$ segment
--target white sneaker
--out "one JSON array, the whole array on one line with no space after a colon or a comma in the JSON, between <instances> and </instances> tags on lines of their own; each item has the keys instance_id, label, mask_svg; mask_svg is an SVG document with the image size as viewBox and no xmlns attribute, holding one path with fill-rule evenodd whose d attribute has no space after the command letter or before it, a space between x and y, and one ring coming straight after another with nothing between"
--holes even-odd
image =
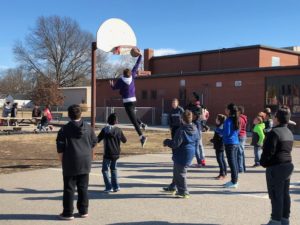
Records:
<instances>
[{"instance_id":1,"label":"white sneaker","mask_svg":"<svg viewBox=\"0 0 300 225\"><path fill-rule=\"evenodd\" d=\"M238 188L238 183L235 183L235 184L230 181L224 184L224 188Z\"/></svg>"}]
</instances>

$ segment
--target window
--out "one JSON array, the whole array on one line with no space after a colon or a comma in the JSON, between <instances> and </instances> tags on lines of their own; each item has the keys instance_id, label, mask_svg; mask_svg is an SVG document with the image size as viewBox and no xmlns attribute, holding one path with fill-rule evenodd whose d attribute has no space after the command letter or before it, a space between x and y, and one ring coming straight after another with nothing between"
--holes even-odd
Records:
<instances>
[{"instance_id":1,"label":"window","mask_svg":"<svg viewBox=\"0 0 300 225\"><path fill-rule=\"evenodd\" d=\"M216 87L222 87L222 82L218 81L220 82L216 82Z\"/></svg>"},{"instance_id":2,"label":"window","mask_svg":"<svg viewBox=\"0 0 300 225\"><path fill-rule=\"evenodd\" d=\"M237 87L241 87L242 85L242 81L238 80L239 81L235 81L234 86Z\"/></svg>"},{"instance_id":3,"label":"window","mask_svg":"<svg viewBox=\"0 0 300 225\"><path fill-rule=\"evenodd\" d=\"M281 77L283 76L279 77L270 77L266 79L266 106L272 108L274 112L275 111L279 105L286 105L290 107L292 113L295 114L300 114L300 77L298 76L287 76Z\"/></svg>"},{"instance_id":4,"label":"window","mask_svg":"<svg viewBox=\"0 0 300 225\"><path fill-rule=\"evenodd\" d=\"M157 99L157 91L156 90L152 90L151 93L151 99L155 99L153 100Z\"/></svg>"},{"instance_id":5,"label":"window","mask_svg":"<svg viewBox=\"0 0 300 225\"><path fill-rule=\"evenodd\" d=\"M280 57L272 57L272 66L276 67L274 66L280 66Z\"/></svg>"},{"instance_id":6,"label":"window","mask_svg":"<svg viewBox=\"0 0 300 225\"><path fill-rule=\"evenodd\" d=\"M142 99L145 100L148 98L148 94L147 90L142 90Z\"/></svg>"}]
</instances>

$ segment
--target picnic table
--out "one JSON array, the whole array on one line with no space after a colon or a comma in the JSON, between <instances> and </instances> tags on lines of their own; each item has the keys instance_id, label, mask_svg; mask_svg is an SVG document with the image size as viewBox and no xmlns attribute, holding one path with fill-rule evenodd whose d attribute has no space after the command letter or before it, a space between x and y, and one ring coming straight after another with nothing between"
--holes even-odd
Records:
<instances>
[{"instance_id":1,"label":"picnic table","mask_svg":"<svg viewBox=\"0 0 300 225\"><path fill-rule=\"evenodd\" d=\"M26 121L34 124L42 118L38 117L0 117L0 119L2 122L0 126L0 130L21 130L20 124L24 123ZM4 124L3 122L4 120Z\"/></svg>"}]
</instances>

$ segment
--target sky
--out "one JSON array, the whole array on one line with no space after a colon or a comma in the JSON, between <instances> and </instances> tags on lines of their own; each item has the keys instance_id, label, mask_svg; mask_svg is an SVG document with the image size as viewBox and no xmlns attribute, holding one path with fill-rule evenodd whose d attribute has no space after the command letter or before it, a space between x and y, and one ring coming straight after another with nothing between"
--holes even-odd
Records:
<instances>
[{"instance_id":1,"label":"sky","mask_svg":"<svg viewBox=\"0 0 300 225\"><path fill-rule=\"evenodd\" d=\"M77 21L82 29L90 32L95 35L101 23L110 18L120 18L127 22L133 29L137 38L138 45L141 49L148 48L154 49L156 55L172 54L241 46L260 44L276 47L283 47L300 45L300 12L300 0L295 0L0 0L0 70L17 66L12 50L14 45L18 41L23 41L35 24L38 17L55 15L69 17Z\"/></svg>"}]
</instances>

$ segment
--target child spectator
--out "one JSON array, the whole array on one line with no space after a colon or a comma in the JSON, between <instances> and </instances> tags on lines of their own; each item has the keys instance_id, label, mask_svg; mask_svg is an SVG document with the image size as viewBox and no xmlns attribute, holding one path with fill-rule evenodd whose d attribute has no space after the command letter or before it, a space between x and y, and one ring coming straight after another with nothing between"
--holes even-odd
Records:
<instances>
[{"instance_id":1,"label":"child spectator","mask_svg":"<svg viewBox=\"0 0 300 225\"><path fill-rule=\"evenodd\" d=\"M263 147L263 151L260 162L261 165L266 168L266 176L268 192L272 207L271 219L267 225L274 225L278 224L285 225L289 225L291 201L290 196L290 181L294 166L292 162L292 155L291 155L294 137L292 133L287 126L291 116L290 108L281 106L275 115L274 120L274 128L268 133Z\"/></svg>"},{"instance_id":2,"label":"child spectator","mask_svg":"<svg viewBox=\"0 0 300 225\"><path fill-rule=\"evenodd\" d=\"M242 106L238 106L239 126L240 124L239 131L239 142L238 161L238 168L240 173L242 173L246 171L245 158L245 154L244 149L245 151L245 145L247 137L247 130L246 132L247 124L247 117L244 113L244 107Z\"/></svg>"},{"instance_id":3,"label":"child spectator","mask_svg":"<svg viewBox=\"0 0 300 225\"><path fill-rule=\"evenodd\" d=\"M224 155L224 151L225 149L222 137L223 130L223 126L225 119L226 121L226 116L221 114L218 114L215 123L216 121L216 127L213 138L210 140L213 144L215 150L216 156L217 161L220 169L219 175L215 178L218 180L222 180L226 177L227 173L227 166Z\"/></svg>"},{"instance_id":4,"label":"child spectator","mask_svg":"<svg viewBox=\"0 0 300 225\"><path fill-rule=\"evenodd\" d=\"M197 149L196 150L195 157L196 155L197 164L193 165L196 167L199 167L206 166L206 164L204 148L202 140L202 132L203 128L202 126L202 122L200 118L201 114L201 108L199 107L195 108L194 108L193 112L192 110L193 116L193 122L197 128L199 133L199 145Z\"/></svg>"},{"instance_id":5,"label":"child spectator","mask_svg":"<svg viewBox=\"0 0 300 225\"><path fill-rule=\"evenodd\" d=\"M267 108L264 110L265 116L264 122L265 126L264 133L266 133L270 132L273 126L273 123L271 109L269 108Z\"/></svg>"},{"instance_id":6,"label":"child spectator","mask_svg":"<svg viewBox=\"0 0 300 225\"><path fill-rule=\"evenodd\" d=\"M126 143L127 140L123 133L121 129L115 126L117 119L116 114L112 113L114 114L110 114L107 120L108 125L103 128L98 136L98 142L104 141L104 150L102 168L102 172L105 185L105 190L103 191L107 193L112 192L117 192L121 189L118 182L117 169L117 161L119 158L121 149L120 146L120 142ZM109 179L109 167L111 174L111 182Z\"/></svg>"},{"instance_id":7,"label":"child spectator","mask_svg":"<svg viewBox=\"0 0 300 225\"><path fill-rule=\"evenodd\" d=\"M174 98L172 101L172 109L170 113L169 114L169 124L171 132L171 136L173 140L176 130L180 127L181 123L181 116L184 111L182 107L180 105L179 107L179 102L177 98Z\"/></svg>"},{"instance_id":8,"label":"child spectator","mask_svg":"<svg viewBox=\"0 0 300 225\"><path fill-rule=\"evenodd\" d=\"M238 109L236 105L232 103L226 106L225 113L227 116L227 118L224 123L223 132L223 140L225 147L227 158L231 173L231 181L227 182L224 186L226 188L237 188L238 186L238 172L237 153L239 149L239 141L238 137L239 131L239 121L238 112L237 114Z\"/></svg>"},{"instance_id":9,"label":"child spectator","mask_svg":"<svg viewBox=\"0 0 300 225\"><path fill-rule=\"evenodd\" d=\"M63 197L63 212L58 216L63 220L70 220L74 219L73 212L73 203L75 188L76 185L78 194L77 207L80 217L84 218L88 217L88 206L89 202L88 195L89 175L91 168L91 163L93 156L93 149L97 142L97 138L91 127L81 119L81 109L79 105L71 105L68 109L68 115L71 121L65 125L59 130L56 141L58 154L62 164L64 186Z\"/></svg>"},{"instance_id":10,"label":"child spectator","mask_svg":"<svg viewBox=\"0 0 300 225\"><path fill-rule=\"evenodd\" d=\"M255 146L254 147L254 152L255 160L254 158L255 163L254 163L253 167L257 167L260 166L260 158L261 158L263 142L265 137L264 131L265 125L263 122L263 118L260 116L256 116L253 122L254 124L254 126L252 134L252 140L251 145Z\"/></svg>"},{"instance_id":11,"label":"child spectator","mask_svg":"<svg viewBox=\"0 0 300 225\"><path fill-rule=\"evenodd\" d=\"M177 192L175 196L179 198L189 198L190 196L187 187L187 168L191 165L194 155L195 157L195 152L199 144L199 133L196 127L192 122L192 111L186 110L183 114L183 123L177 131L173 140L169 139L164 140L163 145L172 148L173 152L173 156L172 158L174 163L173 170L173 182L169 187L163 188L164 191L175 192L175 187L177 188ZM173 183L175 184L173 187Z\"/></svg>"}]
</instances>

